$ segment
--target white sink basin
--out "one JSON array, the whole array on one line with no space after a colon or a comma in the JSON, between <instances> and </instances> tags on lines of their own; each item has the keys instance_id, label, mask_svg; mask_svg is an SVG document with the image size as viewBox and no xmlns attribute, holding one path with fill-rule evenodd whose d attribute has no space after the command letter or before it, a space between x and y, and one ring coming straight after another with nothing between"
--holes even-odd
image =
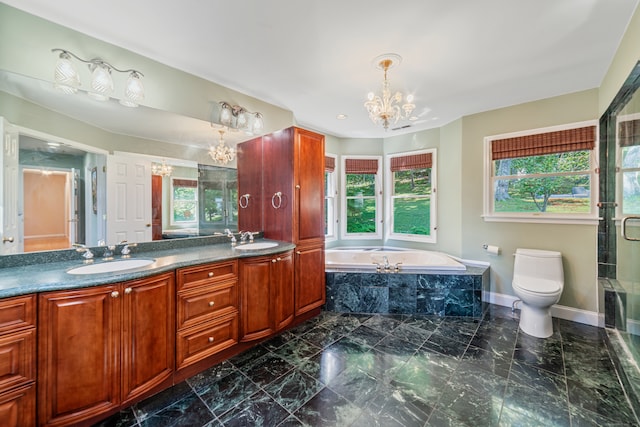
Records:
<instances>
[{"instance_id":1,"label":"white sink basin","mask_svg":"<svg viewBox=\"0 0 640 427\"><path fill-rule=\"evenodd\" d=\"M120 271L142 267L152 264L156 259L125 259L123 260L119 260L85 265L73 268L66 272L70 274L79 275L106 273Z\"/></svg>"},{"instance_id":2,"label":"white sink basin","mask_svg":"<svg viewBox=\"0 0 640 427\"><path fill-rule=\"evenodd\" d=\"M274 242L253 242L255 243L241 244L237 245L235 248L238 250L256 250L269 248L274 247L278 245L278 243Z\"/></svg>"}]
</instances>

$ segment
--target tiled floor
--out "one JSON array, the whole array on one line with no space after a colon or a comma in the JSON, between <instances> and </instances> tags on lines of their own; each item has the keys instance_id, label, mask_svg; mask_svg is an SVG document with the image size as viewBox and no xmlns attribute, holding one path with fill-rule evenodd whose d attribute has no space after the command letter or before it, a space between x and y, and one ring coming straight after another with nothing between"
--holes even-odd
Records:
<instances>
[{"instance_id":1,"label":"tiled floor","mask_svg":"<svg viewBox=\"0 0 640 427\"><path fill-rule=\"evenodd\" d=\"M329 312L181 383L108 419L99 425L144 426L429 426L608 426L638 425L619 382L605 343L602 329L556 319L554 336L544 341L518 332L517 321L507 307L491 306L482 321L458 318L450 318L338 314Z\"/></svg>"}]
</instances>

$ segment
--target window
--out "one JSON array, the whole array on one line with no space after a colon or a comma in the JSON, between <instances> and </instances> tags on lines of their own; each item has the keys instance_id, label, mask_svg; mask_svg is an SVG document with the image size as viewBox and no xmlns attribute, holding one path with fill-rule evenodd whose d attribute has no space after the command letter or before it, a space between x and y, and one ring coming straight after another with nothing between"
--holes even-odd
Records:
<instances>
[{"instance_id":1,"label":"window","mask_svg":"<svg viewBox=\"0 0 640 427\"><path fill-rule=\"evenodd\" d=\"M171 224L174 225L193 223L197 221L197 211L198 207L197 194L197 180L176 178L171 178L172 187L171 200Z\"/></svg>"},{"instance_id":2,"label":"window","mask_svg":"<svg viewBox=\"0 0 640 427\"><path fill-rule=\"evenodd\" d=\"M485 138L486 167L485 182L485 220L576 222L597 220L594 199L591 194L597 194L597 180L595 174L596 157L597 125L551 128L540 131Z\"/></svg>"},{"instance_id":3,"label":"window","mask_svg":"<svg viewBox=\"0 0 640 427\"><path fill-rule=\"evenodd\" d=\"M640 214L640 114L624 116L618 116L618 164L620 168L620 173L618 179L618 188L620 204L619 209L619 216Z\"/></svg>"},{"instance_id":4,"label":"window","mask_svg":"<svg viewBox=\"0 0 640 427\"><path fill-rule=\"evenodd\" d=\"M336 161L336 155L327 154L325 157L325 220L325 236L326 240L333 240L337 238L336 233L336 229L337 217L336 212L337 208L335 199L337 194L335 173Z\"/></svg>"},{"instance_id":5,"label":"window","mask_svg":"<svg viewBox=\"0 0 640 427\"><path fill-rule=\"evenodd\" d=\"M394 154L387 157L386 194L390 195L387 205L387 238L428 242L435 242L435 212L435 150L424 150L418 152Z\"/></svg>"},{"instance_id":6,"label":"window","mask_svg":"<svg viewBox=\"0 0 640 427\"><path fill-rule=\"evenodd\" d=\"M343 157L343 185L342 234L343 238L374 239L380 239L382 236L380 224L380 217L378 210L381 205L380 170L381 156L361 156L359 157Z\"/></svg>"}]
</instances>

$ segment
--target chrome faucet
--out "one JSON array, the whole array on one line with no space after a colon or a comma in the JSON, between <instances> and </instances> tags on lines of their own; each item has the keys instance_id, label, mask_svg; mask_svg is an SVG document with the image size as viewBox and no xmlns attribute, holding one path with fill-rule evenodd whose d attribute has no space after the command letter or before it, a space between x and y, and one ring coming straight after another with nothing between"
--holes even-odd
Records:
<instances>
[{"instance_id":1,"label":"chrome faucet","mask_svg":"<svg viewBox=\"0 0 640 427\"><path fill-rule=\"evenodd\" d=\"M240 232L240 238L241 244L246 242L247 238L249 239L249 242L253 242L254 240L253 232L247 231L243 232Z\"/></svg>"},{"instance_id":2,"label":"chrome faucet","mask_svg":"<svg viewBox=\"0 0 640 427\"><path fill-rule=\"evenodd\" d=\"M228 228L223 231L226 233L227 237L230 237L231 239L231 245L234 246L236 245L237 241L237 240L234 234Z\"/></svg>"},{"instance_id":3,"label":"chrome faucet","mask_svg":"<svg viewBox=\"0 0 640 427\"><path fill-rule=\"evenodd\" d=\"M137 243L128 243L127 241L123 241L119 243L124 245L121 250L121 254L123 258L127 258L131 256L130 254L131 252L131 248L137 246Z\"/></svg>"},{"instance_id":4,"label":"chrome faucet","mask_svg":"<svg viewBox=\"0 0 640 427\"><path fill-rule=\"evenodd\" d=\"M82 244L74 243L73 246L76 247L76 251L80 253L81 253L85 263L89 263L93 261L94 255L92 251L89 248Z\"/></svg>"},{"instance_id":5,"label":"chrome faucet","mask_svg":"<svg viewBox=\"0 0 640 427\"><path fill-rule=\"evenodd\" d=\"M384 266L383 266L385 270L390 270L391 268L391 264L390 266L388 258L387 256L383 256L384 264Z\"/></svg>"}]
</instances>

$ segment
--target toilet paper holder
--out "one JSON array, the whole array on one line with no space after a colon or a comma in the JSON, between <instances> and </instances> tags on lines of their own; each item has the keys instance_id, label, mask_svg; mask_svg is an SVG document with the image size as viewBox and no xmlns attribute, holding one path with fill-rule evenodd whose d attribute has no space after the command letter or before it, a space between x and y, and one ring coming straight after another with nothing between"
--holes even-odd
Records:
<instances>
[{"instance_id":1,"label":"toilet paper holder","mask_svg":"<svg viewBox=\"0 0 640 427\"><path fill-rule=\"evenodd\" d=\"M482 246L485 251L492 255L498 255L500 252L500 247L498 246L483 244Z\"/></svg>"}]
</instances>

